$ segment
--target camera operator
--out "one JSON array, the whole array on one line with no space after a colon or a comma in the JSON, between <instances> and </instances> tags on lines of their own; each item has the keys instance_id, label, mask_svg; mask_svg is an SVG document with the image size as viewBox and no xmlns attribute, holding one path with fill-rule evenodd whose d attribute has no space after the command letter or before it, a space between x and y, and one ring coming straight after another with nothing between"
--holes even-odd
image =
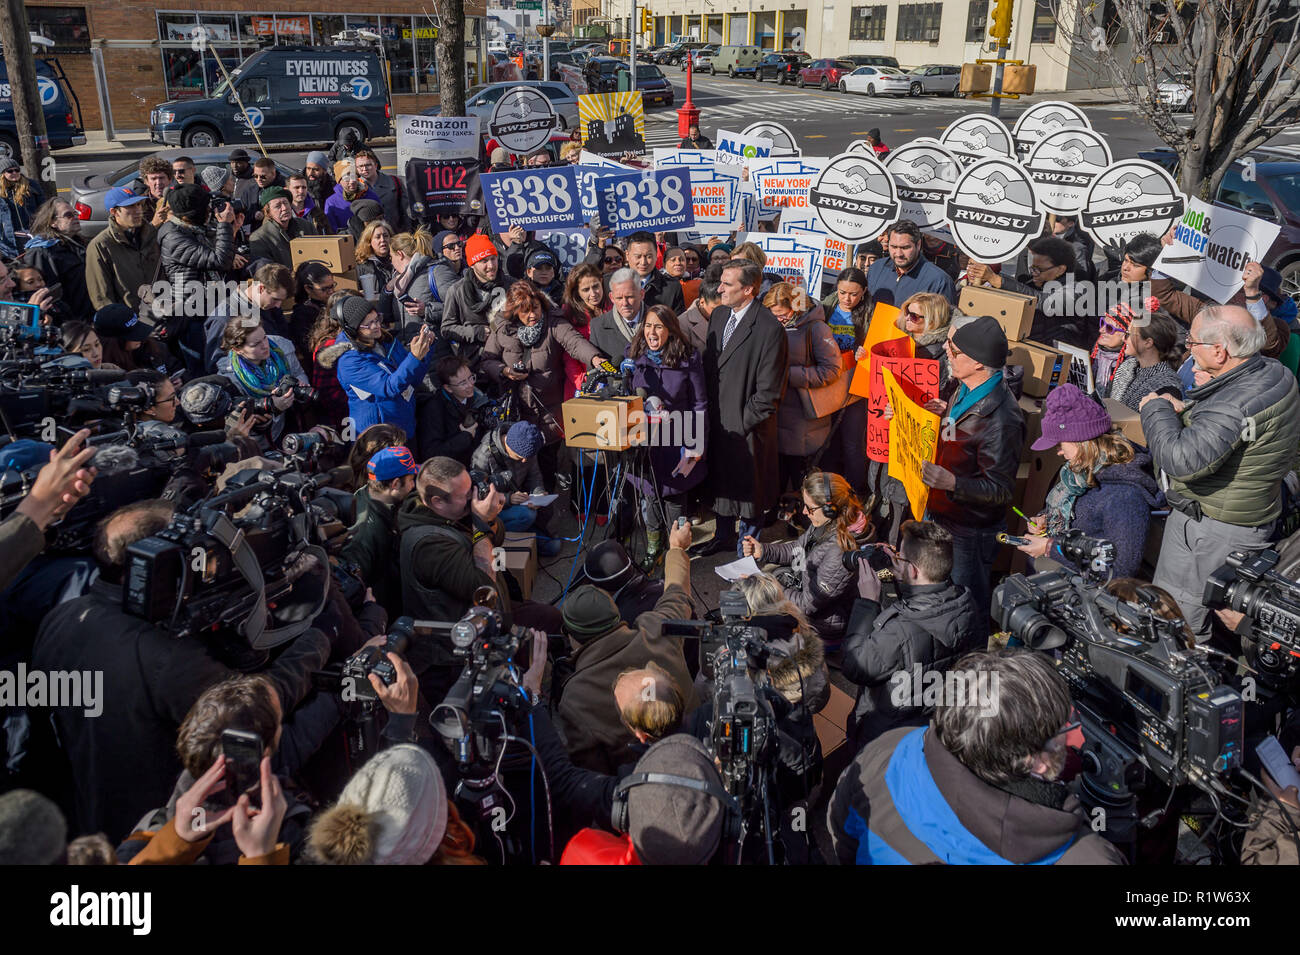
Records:
<instances>
[{"instance_id":1,"label":"camera operator","mask_svg":"<svg viewBox=\"0 0 1300 955\"><path fill-rule=\"evenodd\" d=\"M401 615L402 603L401 576L391 571L398 565L398 548L397 511L415 489L415 476L420 470L408 448L399 446L382 449L371 457L367 464L368 505L350 532L350 536L341 553L343 559L356 564L362 579L374 589L378 601L393 619Z\"/></svg>"},{"instance_id":2,"label":"camera operator","mask_svg":"<svg viewBox=\"0 0 1300 955\"><path fill-rule=\"evenodd\" d=\"M227 325L221 343L224 353L217 363L218 373L228 378L243 398L259 402L268 401L275 412L270 421L270 439L276 443L285 429L285 414L296 402L294 383L308 389L308 379L297 358L291 340L277 336L270 336L260 322L236 321Z\"/></svg>"},{"instance_id":3,"label":"camera operator","mask_svg":"<svg viewBox=\"0 0 1300 955\"><path fill-rule=\"evenodd\" d=\"M688 618L691 613L689 560L684 549L690 544L690 526L674 527L669 536L670 549L665 560L665 591L653 608L637 617L631 626L620 618L618 606L606 591L589 584L574 588L563 603L563 627L574 653L574 671L560 691L556 720L575 764L594 771L609 773L625 762L637 739L624 723L610 688L627 667L642 668L654 661L668 673L685 694L687 712L699 705L679 639L661 635L663 620Z\"/></svg>"},{"instance_id":4,"label":"camera operator","mask_svg":"<svg viewBox=\"0 0 1300 955\"><path fill-rule=\"evenodd\" d=\"M163 800L180 769L174 749L175 732L202 690L237 674L218 657L215 644L206 639L177 640L173 634L122 610L122 587L127 547L164 529L174 515L171 503L147 499L119 509L100 522L93 551L100 575L86 595L59 605L46 617L36 638L32 664L37 670L101 671L108 698L102 701L102 713L65 707L54 710L53 721L72 768L77 828L83 832L105 831L111 839L121 839L139 817L141 808ZM321 631L308 628L280 651L274 663L260 665L275 687L284 712L292 711L310 690L310 674L324 665L331 647Z\"/></svg>"},{"instance_id":5,"label":"camera operator","mask_svg":"<svg viewBox=\"0 0 1300 955\"><path fill-rule=\"evenodd\" d=\"M505 432L499 429L488 430L474 454L470 466L486 474L507 477L497 487L506 496L507 504L499 518L507 531L518 532L535 531L538 535L539 554L550 557L556 556L562 548L562 541L549 536L548 525L552 511L549 506L538 508L527 504L531 495L545 495L547 491L543 479L538 456L543 446L542 432L530 421L517 421Z\"/></svg>"},{"instance_id":6,"label":"camera operator","mask_svg":"<svg viewBox=\"0 0 1300 955\"><path fill-rule=\"evenodd\" d=\"M961 655L980 648L984 627L979 623L988 611L977 608L969 591L951 581L953 559L951 535L940 525L930 522L907 521L902 524L899 550L882 545L877 550L887 556L899 598L882 611L882 583L868 555L857 555L859 596L849 621L840 668L843 675L859 686L855 708L846 729L857 751L887 730L906 725L924 725L925 717L919 701L893 699L891 676L920 666L923 672L945 672Z\"/></svg>"},{"instance_id":7,"label":"camera operator","mask_svg":"<svg viewBox=\"0 0 1300 955\"><path fill-rule=\"evenodd\" d=\"M45 547L45 530L88 493L96 471L88 465L96 449L83 445L91 431L84 429L74 435L58 450L50 450L47 464L41 468L31 488L12 514L0 523L0 590L6 589L22 571Z\"/></svg>"},{"instance_id":8,"label":"camera operator","mask_svg":"<svg viewBox=\"0 0 1300 955\"><path fill-rule=\"evenodd\" d=\"M1078 800L1059 778L1067 757L1066 736L1077 724L1070 723L1071 703L1067 684L1048 655L1026 650L969 653L955 664L968 680L982 680L997 688L992 714L978 701L947 699L937 706L929 728L895 728L869 743L842 775L829 805L828 825L839 864L1124 864L1120 850L1091 829Z\"/></svg>"},{"instance_id":9,"label":"camera operator","mask_svg":"<svg viewBox=\"0 0 1300 955\"><path fill-rule=\"evenodd\" d=\"M159 230L162 268L173 288L181 291L182 301L190 296L196 287L201 290L209 283L225 281L227 271L235 266L234 222L236 215L229 201L220 201L218 210L212 210L210 194L203 185L191 184L173 188L166 199L171 215Z\"/></svg>"}]
</instances>

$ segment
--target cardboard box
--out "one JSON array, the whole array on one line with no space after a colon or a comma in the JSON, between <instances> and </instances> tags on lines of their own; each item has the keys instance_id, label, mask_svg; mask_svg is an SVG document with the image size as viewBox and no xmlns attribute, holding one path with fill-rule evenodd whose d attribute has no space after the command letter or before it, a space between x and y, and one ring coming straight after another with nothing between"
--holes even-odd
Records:
<instances>
[{"instance_id":1,"label":"cardboard box","mask_svg":"<svg viewBox=\"0 0 1300 955\"><path fill-rule=\"evenodd\" d=\"M361 291L358 274L355 268L346 271L333 273L336 283L336 291Z\"/></svg>"},{"instance_id":2,"label":"cardboard box","mask_svg":"<svg viewBox=\"0 0 1300 955\"><path fill-rule=\"evenodd\" d=\"M1103 398L1103 403L1111 417L1112 421L1131 442L1146 447L1144 432L1139 412L1129 408L1117 399L1111 398Z\"/></svg>"},{"instance_id":3,"label":"cardboard box","mask_svg":"<svg viewBox=\"0 0 1300 955\"><path fill-rule=\"evenodd\" d=\"M635 430L644 423L641 397L622 398L574 397L564 402L562 411L565 442L568 447L598 450L626 450L634 444Z\"/></svg>"},{"instance_id":4,"label":"cardboard box","mask_svg":"<svg viewBox=\"0 0 1300 955\"><path fill-rule=\"evenodd\" d=\"M1027 462L1032 454L1031 446L1041 435L1041 430L1043 411L1042 401L1027 395L1023 395L1018 401L1026 422L1026 438L1022 453L1021 462Z\"/></svg>"},{"instance_id":5,"label":"cardboard box","mask_svg":"<svg viewBox=\"0 0 1300 955\"><path fill-rule=\"evenodd\" d=\"M1021 341L1029 334L1037 306L1036 297L979 286L965 286L960 288L958 307L967 316L991 316L1003 327L1009 342Z\"/></svg>"},{"instance_id":6,"label":"cardboard box","mask_svg":"<svg viewBox=\"0 0 1300 955\"><path fill-rule=\"evenodd\" d=\"M312 261L324 262L332 273L343 273L355 267L354 240L350 234L343 235L302 237L291 241L291 258L295 271L303 262Z\"/></svg>"},{"instance_id":7,"label":"cardboard box","mask_svg":"<svg viewBox=\"0 0 1300 955\"><path fill-rule=\"evenodd\" d=\"M538 567L536 535L530 532L506 532L502 548L504 559L504 569L512 575L518 583L524 600L530 598Z\"/></svg>"},{"instance_id":8,"label":"cardboard box","mask_svg":"<svg viewBox=\"0 0 1300 955\"><path fill-rule=\"evenodd\" d=\"M1068 361L1061 351L1036 342L1011 341L1008 364L1022 366L1024 370L1023 385L1024 394L1043 399L1051 389L1065 380L1068 372Z\"/></svg>"}]
</instances>

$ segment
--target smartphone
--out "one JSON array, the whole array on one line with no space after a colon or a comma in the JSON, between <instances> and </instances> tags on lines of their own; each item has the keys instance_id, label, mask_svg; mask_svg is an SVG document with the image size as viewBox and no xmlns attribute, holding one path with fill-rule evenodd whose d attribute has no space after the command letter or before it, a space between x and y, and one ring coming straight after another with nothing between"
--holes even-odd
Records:
<instances>
[{"instance_id":1,"label":"smartphone","mask_svg":"<svg viewBox=\"0 0 1300 955\"><path fill-rule=\"evenodd\" d=\"M223 753L226 759L226 791L229 795L229 804L233 805L241 794L247 792L254 807L260 807L260 767L264 749L261 738L258 734L244 730L228 729L223 731L221 740Z\"/></svg>"},{"instance_id":2,"label":"smartphone","mask_svg":"<svg viewBox=\"0 0 1300 955\"><path fill-rule=\"evenodd\" d=\"M1009 535L1005 533L999 533L997 540L1001 543L1019 547L1029 543L1029 539L1022 537Z\"/></svg>"},{"instance_id":3,"label":"smartphone","mask_svg":"<svg viewBox=\"0 0 1300 955\"><path fill-rule=\"evenodd\" d=\"M46 286L46 290L53 302L59 302L62 298L63 291L61 283L56 282L56 283Z\"/></svg>"},{"instance_id":4,"label":"smartphone","mask_svg":"<svg viewBox=\"0 0 1300 955\"><path fill-rule=\"evenodd\" d=\"M1294 786L1300 789L1300 774L1296 770L1292 761L1275 736L1269 735L1255 749L1263 766L1281 789L1285 789Z\"/></svg>"}]
</instances>

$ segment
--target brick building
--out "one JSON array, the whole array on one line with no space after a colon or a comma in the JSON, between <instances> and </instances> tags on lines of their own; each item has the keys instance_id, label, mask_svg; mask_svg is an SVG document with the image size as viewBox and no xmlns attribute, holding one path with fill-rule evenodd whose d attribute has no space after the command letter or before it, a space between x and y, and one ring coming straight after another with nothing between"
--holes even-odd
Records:
<instances>
[{"instance_id":1,"label":"brick building","mask_svg":"<svg viewBox=\"0 0 1300 955\"><path fill-rule=\"evenodd\" d=\"M147 128L150 108L168 99L206 96L222 80L217 56L228 71L258 49L277 43L328 45L332 36L346 29L365 29L380 34L388 65L395 113L413 112L438 102L434 54L436 26L429 16L434 6L426 0L347 0L336 13L328 9L329 0L281 0L263 11L239 12L239 4L196 0L172 7L150 6L136 0L88 0L83 5L27 5L30 29L53 40L56 46L45 55L59 59L80 106L86 130L107 129L106 118L117 132ZM483 42L484 0L465 0L466 59L476 72L487 59ZM202 55L194 49L193 37L199 26L205 30L211 48Z\"/></svg>"}]
</instances>

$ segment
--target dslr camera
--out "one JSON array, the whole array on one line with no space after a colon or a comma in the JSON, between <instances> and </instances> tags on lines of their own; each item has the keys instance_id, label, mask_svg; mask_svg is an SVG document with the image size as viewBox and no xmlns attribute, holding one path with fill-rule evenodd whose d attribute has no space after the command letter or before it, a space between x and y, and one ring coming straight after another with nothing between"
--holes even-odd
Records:
<instances>
[{"instance_id":1,"label":"dslr camera","mask_svg":"<svg viewBox=\"0 0 1300 955\"><path fill-rule=\"evenodd\" d=\"M512 472L508 470L488 472L475 468L470 468L469 475L474 486L477 500L486 500L491 491L492 486L503 492L512 484L513 478Z\"/></svg>"}]
</instances>

